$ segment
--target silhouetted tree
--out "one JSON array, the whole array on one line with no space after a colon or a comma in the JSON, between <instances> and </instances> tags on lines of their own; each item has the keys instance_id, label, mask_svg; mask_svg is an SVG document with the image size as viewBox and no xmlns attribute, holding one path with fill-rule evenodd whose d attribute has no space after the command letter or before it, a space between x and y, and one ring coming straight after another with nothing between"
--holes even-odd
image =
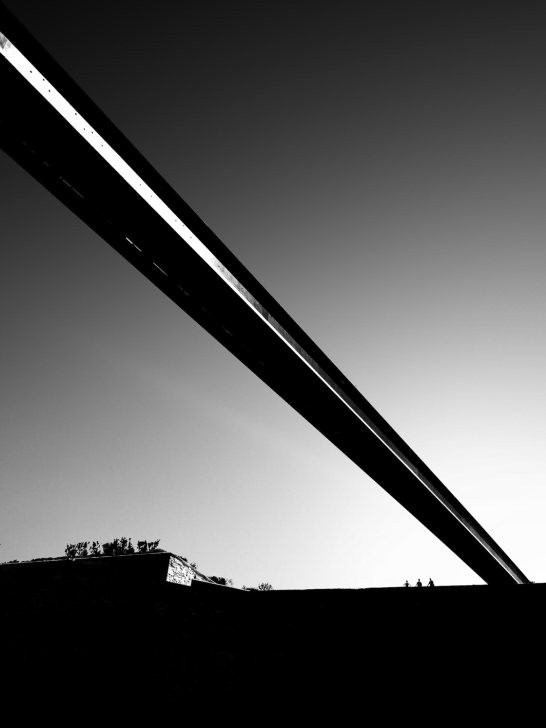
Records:
<instances>
[{"instance_id":1,"label":"silhouetted tree","mask_svg":"<svg viewBox=\"0 0 546 728\"><path fill-rule=\"evenodd\" d=\"M271 584L264 582L265 583L260 583L257 588L260 591L269 591L273 590L273 586Z\"/></svg>"}]
</instances>

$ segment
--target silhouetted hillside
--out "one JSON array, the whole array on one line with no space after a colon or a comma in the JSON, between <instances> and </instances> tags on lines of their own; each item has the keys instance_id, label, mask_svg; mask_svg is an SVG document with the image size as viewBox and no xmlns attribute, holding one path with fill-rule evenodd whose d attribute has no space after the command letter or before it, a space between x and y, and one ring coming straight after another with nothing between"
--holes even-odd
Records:
<instances>
[{"instance_id":1,"label":"silhouetted hillside","mask_svg":"<svg viewBox=\"0 0 546 728\"><path fill-rule=\"evenodd\" d=\"M9 672L4 683L8 696L49 695L63 686L63 705L76 705L89 698L89 686L94 686L94 706L116 704L145 709L157 704L174 711L181 701L264 704L275 696L300 701L363 699L371 706L390 700L411 701L416 693L432 701L468 699L473 695L486 699L503 685L515 692L531 685L535 677L529 658L544 647L543 608L546 595L546 585L531 585L494 589L488 586L342 590L242 591L195 579L189 585L167 581L178 558L166 552L94 559L58 560L0 565L1 613L5 633L1 653Z\"/></svg>"}]
</instances>

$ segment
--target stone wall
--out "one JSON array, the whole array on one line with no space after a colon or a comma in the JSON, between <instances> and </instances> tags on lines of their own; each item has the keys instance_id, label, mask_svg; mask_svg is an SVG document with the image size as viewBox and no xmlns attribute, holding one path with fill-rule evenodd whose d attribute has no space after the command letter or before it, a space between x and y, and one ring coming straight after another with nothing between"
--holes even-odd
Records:
<instances>
[{"instance_id":1,"label":"stone wall","mask_svg":"<svg viewBox=\"0 0 546 728\"><path fill-rule=\"evenodd\" d=\"M182 560L176 557L171 555L169 561L167 576L167 582L190 586L193 579L198 578L194 570Z\"/></svg>"}]
</instances>

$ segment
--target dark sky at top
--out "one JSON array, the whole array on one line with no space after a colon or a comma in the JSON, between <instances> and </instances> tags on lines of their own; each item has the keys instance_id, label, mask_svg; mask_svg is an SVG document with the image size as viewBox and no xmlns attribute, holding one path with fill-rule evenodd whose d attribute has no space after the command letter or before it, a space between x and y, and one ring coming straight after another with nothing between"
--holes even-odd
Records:
<instances>
[{"instance_id":1,"label":"dark sky at top","mask_svg":"<svg viewBox=\"0 0 546 728\"><path fill-rule=\"evenodd\" d=\"M546 297L546 9L535 2L205 2L93 2L6 0L7 6L314 339L532 579L544 580L545 519ZM279 587L388 585L432 576L439 584L480 580L386 494L5 155L0 156L0 405L0 559L61 554L67 541L125 536L162 539L162 546L198 561L200 568L250 585L264 579Z\"/></svg>"}]
</instances>

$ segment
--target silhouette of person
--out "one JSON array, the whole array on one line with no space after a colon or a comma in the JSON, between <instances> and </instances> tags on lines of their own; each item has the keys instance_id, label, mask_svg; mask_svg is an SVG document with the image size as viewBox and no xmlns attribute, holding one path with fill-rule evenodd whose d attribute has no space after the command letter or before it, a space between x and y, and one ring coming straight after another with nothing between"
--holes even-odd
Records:
<instances>
[{"instance_id":1,"label":"silhouette of person","mask_svg":"<svg viewBox=\"0 0 546 728\"><path fill-rule=\"evenodd\" d=\"M422 587L422 583L420 579L418 579L416 585L418 587Z\"/></svg>"},{"instance_id":2,"label":"silhouette of person","mask_svg":"<svg viewBox=\"0 0 546 728\"><path fill-rule=\"evenodd\" d=\"M404 587L409 587L410 585L408 580L406 580L404 584Z\"/></svg>"},{"instance_id":3,"label":"silhouette of person","mask_svg":"<svg viewBox=\"0 0 546 728\"><path fill-rule=\"evenodd\" d=\"M433 578L430 578L427 586L430 587L434 587L435 585L432 579Z\"/></svg>"}]
</instances>

